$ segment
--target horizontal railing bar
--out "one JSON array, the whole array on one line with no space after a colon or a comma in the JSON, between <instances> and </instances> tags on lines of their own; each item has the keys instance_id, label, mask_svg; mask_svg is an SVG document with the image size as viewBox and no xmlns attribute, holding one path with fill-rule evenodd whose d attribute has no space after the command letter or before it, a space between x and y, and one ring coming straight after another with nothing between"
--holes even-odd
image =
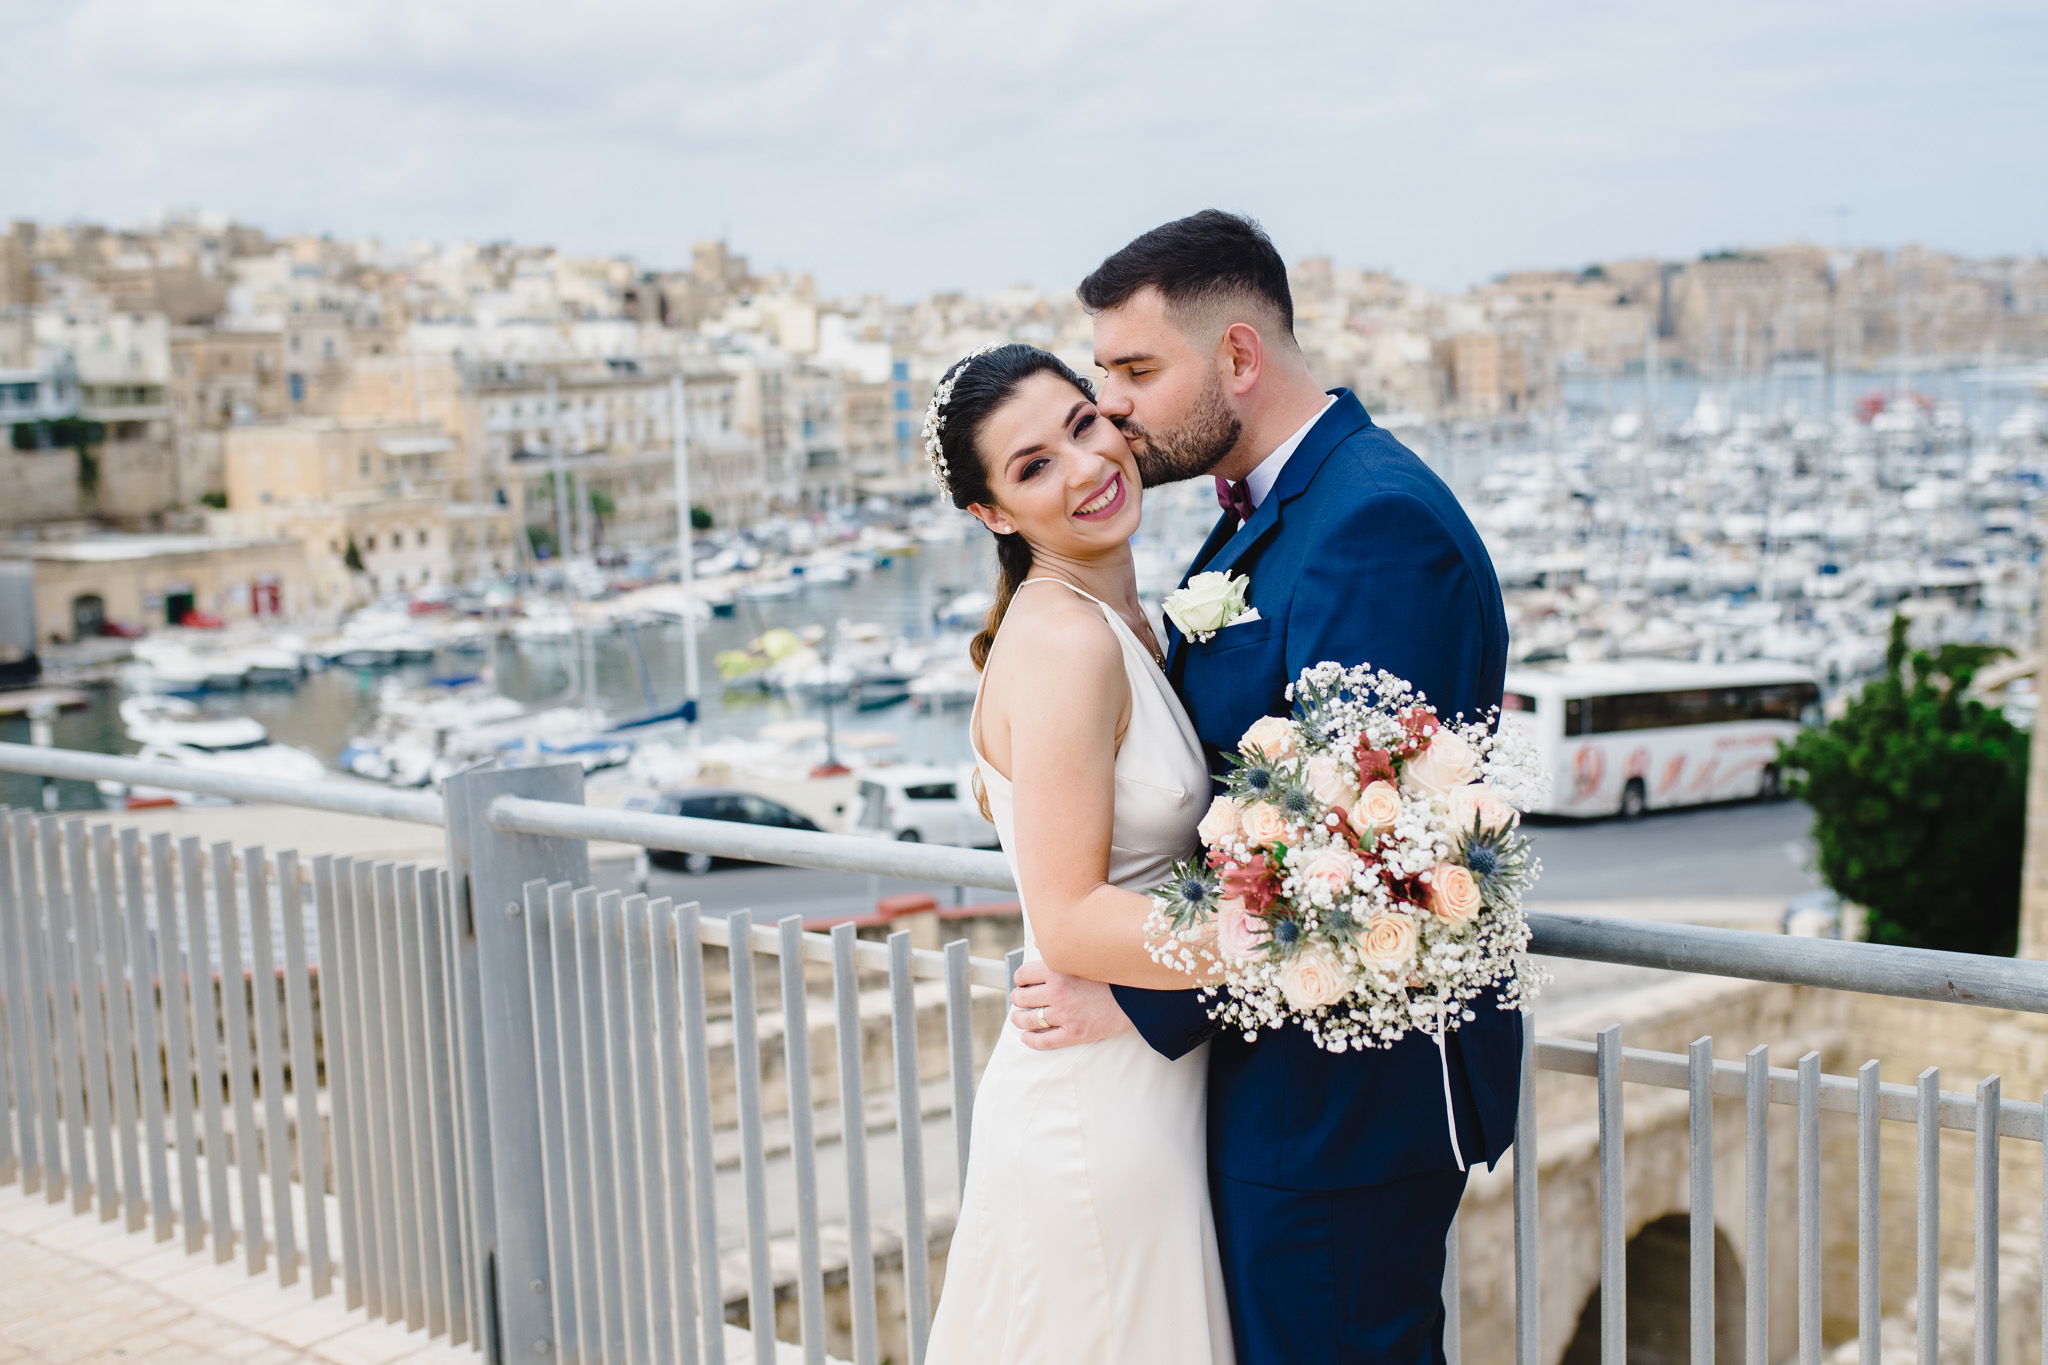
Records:
<instances>
[{"instance_id":1,"label":"horizontal railing bar","mask_svg":"<svg viewBox=\"0 0 2048 1365\"><path fill-rule=\"evenodd\" d=\"M440 797L428 793L398 791L370 784L311 782L196 771L183 765L148 762L126 757L11 743L0 743L0 770L83 782L109 780L240 800L386 818L431 825L444 823L444 808Z\"/></svg>"},{"instance_id":2,"label":"horizontal railing bar","mask_svg":"<svg viewBox=\"0 0 2048 1365\"><path fill-rule=\"evenodd\" d=\"M734 822L605 809L505 795L492 802L487 817L492 827L502 832L621 842L666 850L699 853L832 871L846 871L1013 892L1016 886L1000 853L815 832L784 830Z\"/></svg>"},{"instance_id":3,"label":"horizontal railing bar","mask_svg":"<svg viewBox=\"0 0 2048 1365\"><path fill-rule=\"evenodd\" d=\"M1642 922L1601 917L1531 912L1528 917L1532 932L1531 952L1544 955L1881 995L2048 1013L2048 962L1827 939L1805 938L1700 925Z\"/></svg>"},{"instance_id":4,"label":"horizontal railing bar","mask_svg":"<svg viewBox=\"0 0 2048 1365\"><path fill-rule=\"evenodd\" d=\"M1622 1052L1624 1081L1677 1090L1689 1088L1688 1059L1680 1054L1625 1048ZM1535 1056L1540 1069L1589 1077L1596 1076L1596 1043L1588 1041L1538 1037ZM2044 1138L2044 1108L2039 1102L2005 1100L2000 1105L2000 1135L2039 1142ZM1917 1085L1886 1083L1879 1085L1877 1109L1879 1118L1907 1122L1919 1121L1919 1093ZM1937 1121L1942 1128L1975 1133L1978 1125L1978 1103L1974 1093L1942 1092L1938 1096ZM1820 1087L1820 1109L1831 1112L1856 1113L1858 1109L1858 1081L1850 1076L1822 1075ZM1740 1061L1718 1060L1713 1063L1712 1085L1714 1095L1738 1100L1746 1096L1746 1068ZM1767 1102L1791 1106L1797 1103L1798 1071L1792 1068L1769 1068Z\"/></svg>"}]
</instances>

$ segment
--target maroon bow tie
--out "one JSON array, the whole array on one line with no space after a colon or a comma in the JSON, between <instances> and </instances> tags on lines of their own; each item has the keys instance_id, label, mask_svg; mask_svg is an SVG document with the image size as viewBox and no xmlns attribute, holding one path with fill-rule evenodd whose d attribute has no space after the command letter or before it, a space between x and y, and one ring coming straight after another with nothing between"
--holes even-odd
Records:
<instances>
[{"instance_id":1,"label":"maroon bow tie","mask_svg":"<svg viewBox=\"0 0 2048 1365\"><path fill-rule=\"evenodd\" d=\"M1236 516L1240 523L1250 520L1254 513L1255 507L1246 483L1231 481L1217 476L1215 480L1217 501L1223 510Z\"/></svg>"}]
</instances>

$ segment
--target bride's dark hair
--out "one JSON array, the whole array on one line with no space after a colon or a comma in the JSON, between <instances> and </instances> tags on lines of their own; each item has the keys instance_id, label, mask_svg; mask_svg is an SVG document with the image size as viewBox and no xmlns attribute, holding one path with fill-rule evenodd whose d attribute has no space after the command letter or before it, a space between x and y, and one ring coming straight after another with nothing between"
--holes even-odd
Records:
<instances>
[{"instance_id":1,"label":"bride's dark hair","mask_svg":"<svg viewBox=\"0 0 2048 1365\"><path fill-rule=\"evenodd\" d=\"M1092 401L1095 396L1092 386L1052 353L1027 344L1015 343L956 362L940 380L954 378L951 396L944 406L940 445L947 472L946 484L954 506L963 509L977 503L987 506L995 504L987 468L976 447L976 438L990 414L1011 398L1023 380L1038 372L1052 372L1068 382ZM970 655L978 670L984 667L997 631L1016 592L1032 568L1032 552L1021 533L995 534L998 568L994 602L983 625L970 644Z\"/></svg>"}]
</instances>

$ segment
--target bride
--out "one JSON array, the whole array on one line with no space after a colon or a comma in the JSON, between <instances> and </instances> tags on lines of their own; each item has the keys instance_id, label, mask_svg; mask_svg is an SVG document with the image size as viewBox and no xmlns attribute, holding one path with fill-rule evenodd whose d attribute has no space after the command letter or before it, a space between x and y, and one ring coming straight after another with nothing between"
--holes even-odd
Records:
<instances>
[{"instance_id":1,"label":"bride","mask_svg":"<svg viewBox=\"0 0 2048 1365\"><path fill-rule=\"evenodd\" d=\"M1120 431L1097 412L1090 387L1051 353L1014 343L972 353L947 371L926 418L926 449L943 492L995 533L1000 571L996 603L971 652L984 677L969 727L980 787L1021 893L1027 952L1060 973L1133 986L1176 990L1196 983L1150 960L1143 943L1148 890L1197 845L1196 827L1210 800L1210 781L1195 734L1162 669L1159 644L1139 602L1129 541L1140 520L1139 471ZM1169 1062L1128 1027L1097 1042L1045 1051L1018 1029L1004 1028L976 1098L966 1187L927 1355L928 1365L1041 1365L1146 1361L1230 1365L1233 1353L1205 1168L1205 1057L1202 1050ZM1018 1022L1053 1038L1062 1021L1036 1009Z\"/></svg>"}]
</instances>

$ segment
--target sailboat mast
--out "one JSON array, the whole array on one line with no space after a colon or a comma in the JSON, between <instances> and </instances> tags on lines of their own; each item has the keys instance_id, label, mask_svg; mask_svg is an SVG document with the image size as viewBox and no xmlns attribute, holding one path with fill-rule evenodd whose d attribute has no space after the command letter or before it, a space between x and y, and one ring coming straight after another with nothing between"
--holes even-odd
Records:
<instances>
[{"instance_id":1,"label":"sailboat mast","mask_svg":"<svg viewBox=\"0 0 2048 1365\"><path fill-rule=\"evenodd\" d=\"M685 387L681 358L670 383L670 415L674 461L675 494L678 520L679 583L683 600L684 636L685 699L692 736L696 734L700 684L694 568Z\"/></svg>"}]
</instances>

